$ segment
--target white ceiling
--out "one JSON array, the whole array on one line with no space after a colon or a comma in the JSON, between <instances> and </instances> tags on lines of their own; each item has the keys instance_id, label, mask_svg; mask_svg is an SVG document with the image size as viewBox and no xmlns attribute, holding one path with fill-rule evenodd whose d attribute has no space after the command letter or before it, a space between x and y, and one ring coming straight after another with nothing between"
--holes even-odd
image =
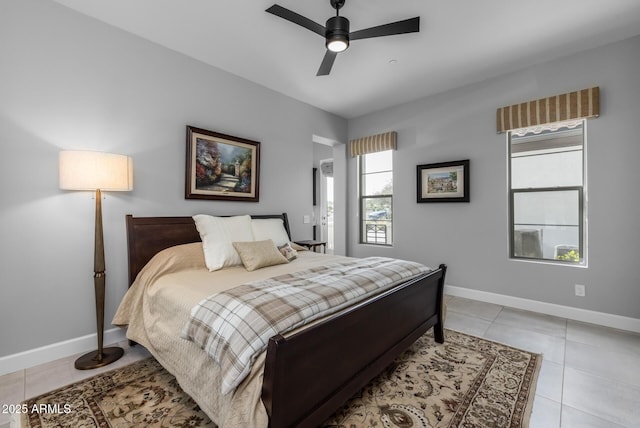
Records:
<instances>
[{"instance_id":1,"label":"white ceiling","mask_svg":"<svg viewBox=\"0 0 640 428\"><path fill-rule=\"evenodd\" d=\"M351 21L351 31L417 16L421 17L421 31L417 33L354 41L348 50L339 54L329 76L315 77L325 51L324 40L321 36L266 12L268 7L276 3L322 24L335 13L328 0L301 1L281 0L53 0L61 4L119 28L299 100L346 118L353 118L394 105L495 76L554 58L640 34L640 0L347 0L340 13Z\"/></svg>"}]
</instances>

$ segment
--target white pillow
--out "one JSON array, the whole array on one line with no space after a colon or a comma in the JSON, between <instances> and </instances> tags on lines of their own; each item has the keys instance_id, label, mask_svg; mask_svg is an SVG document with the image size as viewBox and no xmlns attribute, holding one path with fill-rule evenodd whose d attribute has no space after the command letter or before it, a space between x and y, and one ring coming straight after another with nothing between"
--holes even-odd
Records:
<instances>
[{"instance_id":1,"label":"white pillow","mask_svg":"<svg viewBox=\"0 0 640 428\"><path fill-rule=\"evenodd\" d=\"M202 241L205 260L207 267L210 271L215 271L227 266L241 265L242 261L233 246L231 242L242 241L254 241L250 216L218 217L207 215L194 215L193 218Z\"/></svg>"},{"instance_id":2,"label":"white pillow","mask_svg":"<svg viewBox=\"0 0 640 428\"><path fill-rule=\"evenodd\" d=\"M259 241L271 239L278 248L290 242L289 237L284 227L283 219L279 218L270 218L266 219L253 219L250 221L255 241Z\"/></svg>"}]
</instances>

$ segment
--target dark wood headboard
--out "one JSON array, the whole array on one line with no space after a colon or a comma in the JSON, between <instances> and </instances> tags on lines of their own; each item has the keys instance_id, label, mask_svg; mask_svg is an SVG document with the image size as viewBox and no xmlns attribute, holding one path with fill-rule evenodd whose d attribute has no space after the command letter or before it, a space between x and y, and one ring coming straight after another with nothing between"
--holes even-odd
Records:
<instances>
[{"instance_id":1,"label":"dark wood headboard","mask_svg":"<svg viewBox=\"0 0 640 428\"><path fill-rule=\"evenodd\" d=\"M191 216L171 217L135 217L129 214L126 218L126 222L128 249L129 279L129 285L131 285L140 271L154 255L163 250L172 246L201 241L200 236L195 226L195 222ZM283 220L285 229L291 240L291 236L287 213L271 215L251 215L252 218L260 219L271 218L279 218Z\"/></svg>"}]
</instances>

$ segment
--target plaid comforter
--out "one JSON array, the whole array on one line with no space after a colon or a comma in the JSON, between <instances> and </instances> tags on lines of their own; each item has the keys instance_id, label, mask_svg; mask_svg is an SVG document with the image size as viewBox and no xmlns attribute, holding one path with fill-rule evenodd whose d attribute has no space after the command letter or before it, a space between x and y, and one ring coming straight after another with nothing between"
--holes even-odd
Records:
<instances>
[{"instance_id":1,"label":"plaid comforter","mask_svg":"<svg viewBox=\"0 0 640 428\"><path fill-rule=\"evenodd\" d=\"M222 394L232 392L249 373L257 356L266 349L269 338L279 333L285 333L324 316L329 315L411 278L430 271L428 267L415 262L379 257L371 257L362 259L353 259L258 281L254 281L208 297L192 309L190 318L182 333L183 338L193 341L209 354L221 366L223 381Z\"/></svg>"}]
</instances>

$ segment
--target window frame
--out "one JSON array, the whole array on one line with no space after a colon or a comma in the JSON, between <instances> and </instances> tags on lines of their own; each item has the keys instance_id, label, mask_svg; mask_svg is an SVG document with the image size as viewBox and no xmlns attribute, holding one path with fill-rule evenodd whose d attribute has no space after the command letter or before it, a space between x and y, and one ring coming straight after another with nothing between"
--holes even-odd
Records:
<instances>
[{"instance_id":1,"label":"window frame","mask_svg":"<svg viewBox=\"0 0 640 428\"><path fill-rule=\"evenodd\" d=\"M510 260L530 262L538 262L579 267L587 267L587 255L588 250L587 239L587 160L587 134L586 119L580 119L582 132L581 141L582 185L545 187L513 188L512 182L513 172L512 160L514 159L512 150L513 146L512 141L513 130L507 131L507 167L508 201L508 254ZM557 192L557 191L578 191L578 241L579 261L574 261L540 257L515 256L515 233L517 224L515 224L515 194L530 193ZM551 224L547 225L535 224L539 226L565 226ZM576 120L559 122L574 122ZM553 131L557 133L560 129ZM543 156L543 153L536 156Z\"/></svg>"},{"instance_id":2,"label":"window frame","mask_svg":"<svg viewBox=\"0 0 640 428\"><path fill-rule=\"evenodd\" d=\"M393 195L393 183L394 173L393 162L394 158L392 149L377 152L367 153L358 155L358 190L359 234L359 244L364 245L373 245L383 247L393 247L393 218L394 214ZM365 200L372 199L381 199L383 198L390 199L391 203L391 214L388 220L390 229L391 243L385 243L370 242L366 241L366 225L368 220L364 209ZM390 171L392 178L392 194L372 195L365 195L365 181L363 177L369 174L382 173ZM390 152L391 160L391 170L386 170L367 173L365 170L365 156L372 154L379 153L386 151Z\"/></svg>"}]
</instances>

